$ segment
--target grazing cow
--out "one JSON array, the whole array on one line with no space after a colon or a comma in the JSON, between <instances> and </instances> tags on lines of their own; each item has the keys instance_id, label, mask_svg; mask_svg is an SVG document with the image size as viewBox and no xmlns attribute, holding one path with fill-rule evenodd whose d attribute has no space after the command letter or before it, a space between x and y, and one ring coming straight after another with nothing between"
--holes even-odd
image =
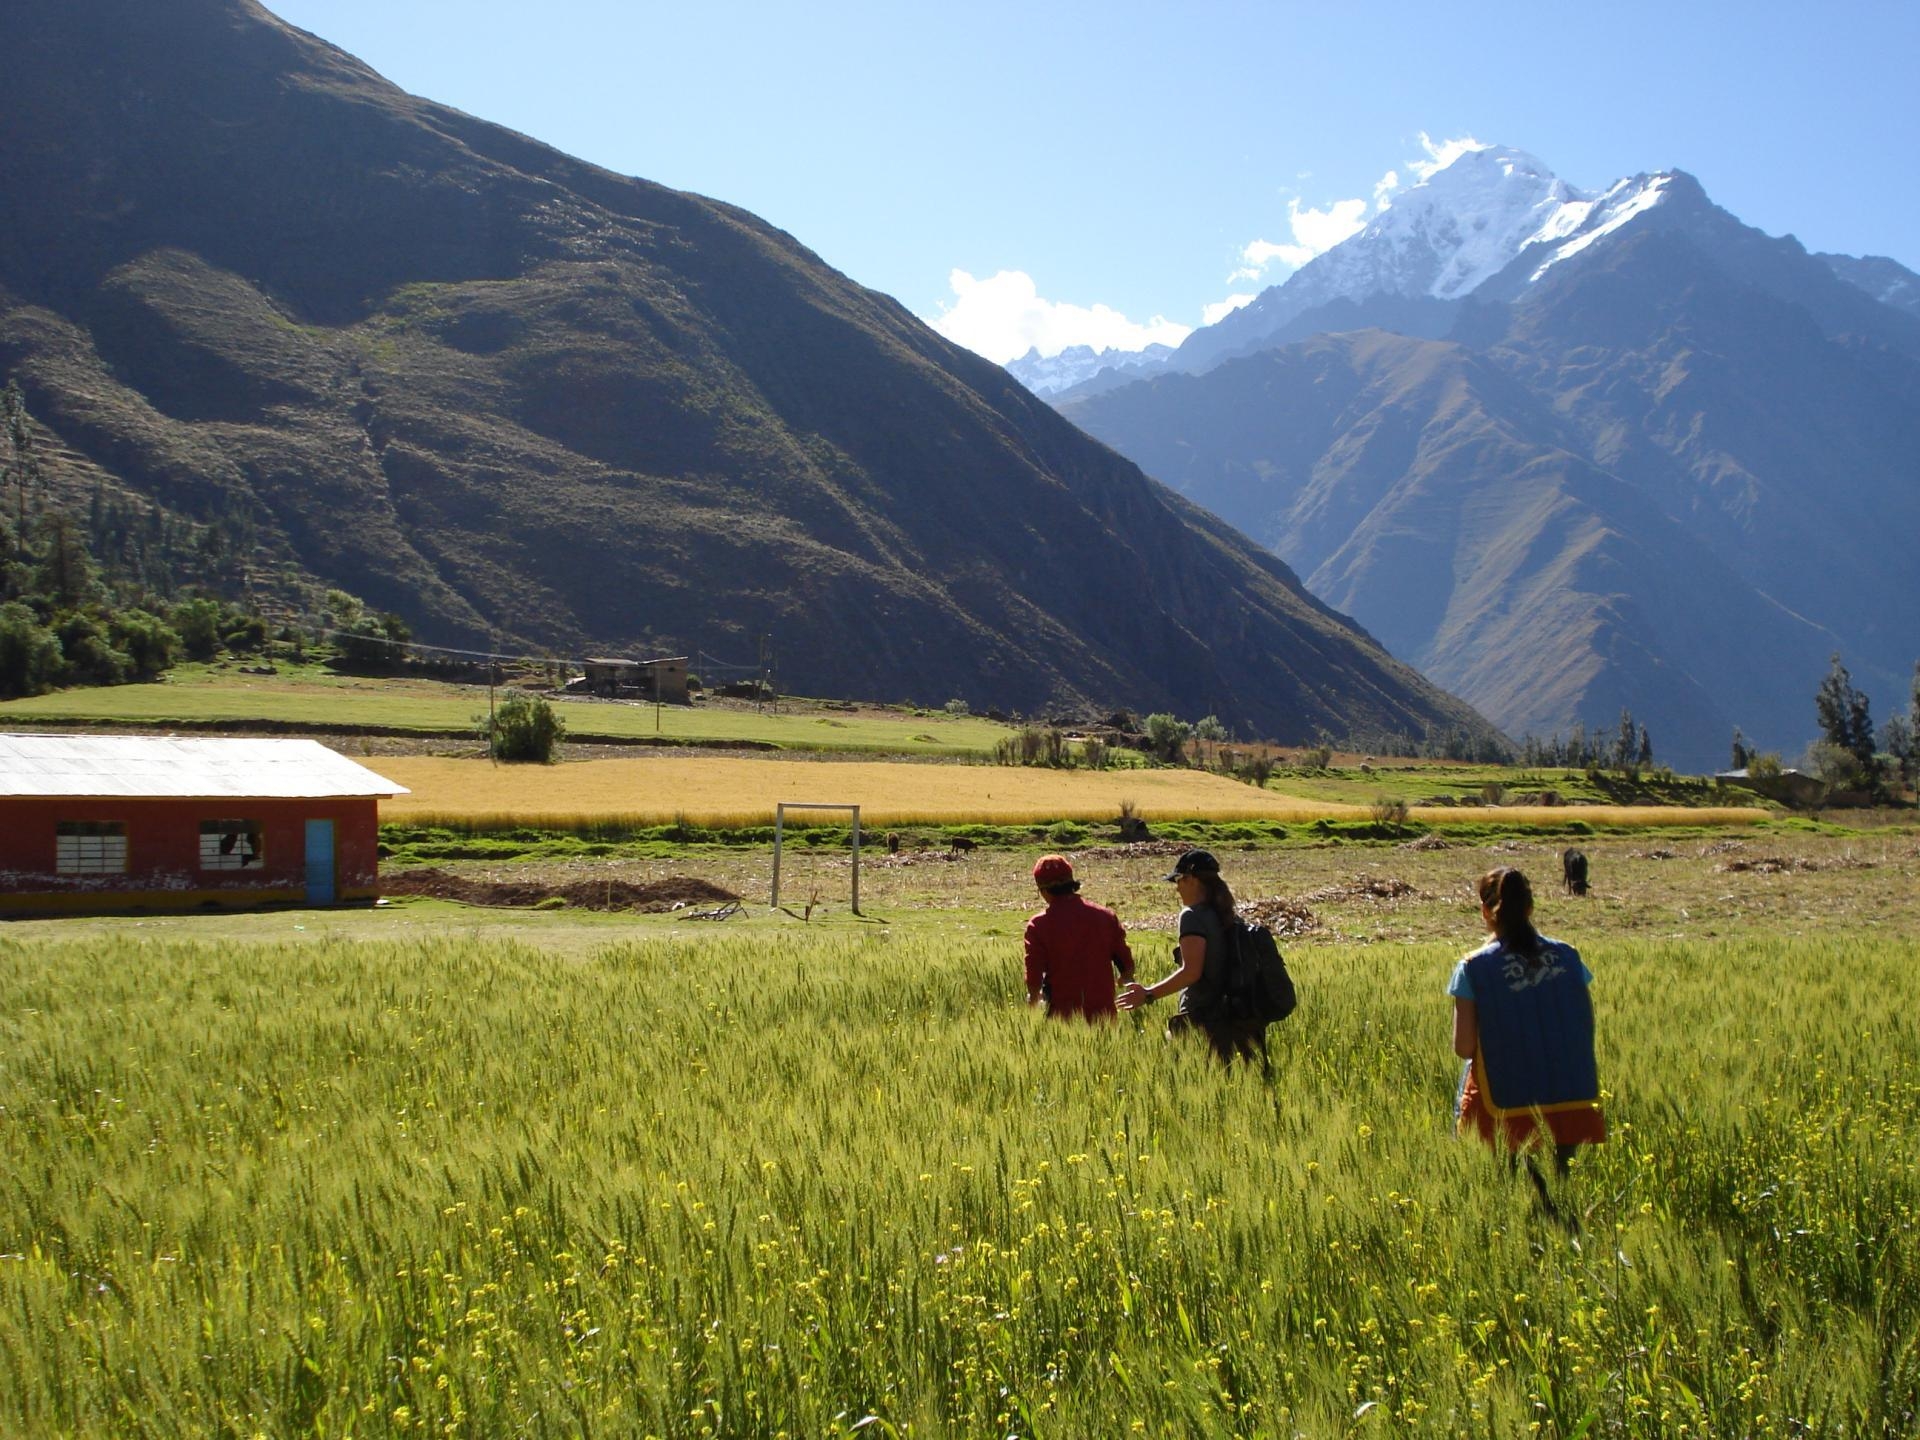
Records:
<instances>
[{"instance_id":1,"label":"grazing cow","mask_svg":"<svg viewBox=\"0 0 1920 1440\"><path fill-rule=\"evenodd\" d=\"M1566 893L1576 896L1585 896L1588 892L1588 858L1581 850L1569 848L1562 852L1563 879Z\"/></svg>"},{"instance_id":2,"label":"grazing cow","mask_svg":"<svg viewBox=\"0 0 1920 1440\"><path fill-rule=\"evenodd\" d=\"M884 838L887 850L890 855L898 854L901 844L901 836L896 832L887 832Z\"/></svg>"},{"instance_id":3,"label":"grazing cow","mask_svg":"<svg viewBox=\"0 0 1920 1440\"><path fill-rule=\"evenodd\" d=\"M964 836L955 836L950 838L949 849L950 857L957 858L971 852L977 848L977 842Z\"/></svg>"}]
</instances>

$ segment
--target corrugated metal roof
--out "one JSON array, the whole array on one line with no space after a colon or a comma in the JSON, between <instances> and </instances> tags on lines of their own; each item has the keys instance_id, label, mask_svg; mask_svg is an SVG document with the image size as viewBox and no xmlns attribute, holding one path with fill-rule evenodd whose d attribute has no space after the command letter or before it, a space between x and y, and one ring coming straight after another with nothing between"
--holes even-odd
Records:
<instances>
[{"instance_id":1,"label":"corrugated metal roof","mask_svg":"<svg viewBox=\"0 0 1920 1440\"><path fill-rule=\"evenodd\" d=\"M81 798L336 798L407 794L409 790L310 739L0 734L0 797Z\"/></svg>"}]
</instances>

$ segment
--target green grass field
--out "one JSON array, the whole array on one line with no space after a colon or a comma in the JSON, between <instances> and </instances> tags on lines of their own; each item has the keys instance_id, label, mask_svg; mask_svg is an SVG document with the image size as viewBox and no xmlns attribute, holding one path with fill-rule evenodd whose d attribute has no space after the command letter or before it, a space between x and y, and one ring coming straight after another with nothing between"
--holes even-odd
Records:
<instances>
[{"instance_id":1,"label":"green grass field","mask_svg":"<svg viewBox=\"0 0 1920 1440\"><path fill-rule=\"evenodd\" d=\"M317 666L291 668L276 676L250 676L233 667L181 666L162 683L74 689L0 703L0 727L26 729L38 724L184 725L211 726L264 722L285 726L376 727L425 735L472 735L488 707L487 687L414 679L385 679L337 675ZM554 701L572 740L663 738L668 741L773 745L784 749L959 756L985 755L1008 731L1007 727L981 718L934 712L839 711L807 703L775 713L716 704L678 706L561 698Z\"/></svg>"},{"instance_id":2,"label":"green grass field","mask_svg":"<svg viewBox=\"0 0 1920 1440\"><path fill-rule=\"evenodd\" d=\"M1323 900L1328 930L1288 944L1304 1005L1276 1035L1273 1085L1165 1043L1162 1014L1103 1030L1048 1025L1017 1004L1023 865L917 865L871 875L869 913L800 924L761 910L732 926L403 905L388 911L14 924L0 930L0 1432L41 1435L1274 1436L1912 1435L1920 1415L1920 1035L1909 1000L1919 958L1910 838L1864 850L1808 841L1817 870L1733 873L1711 845L1655 861L1622 843L1601 853L1602 894L1585 904L1542 896L1546 927L1580 944L1593 969L1614 1141L1583 1155L1563 1191L1580 1233L1551 1224L1488 1151L1451 1139L1445 975L1472 936L1460 887L1493 856L1471 851L1231 855L1242 894L1309 893L1359 865L1418 884L1406 907ZM1128 916L1150 975L1165 943L1163 863L1086 857L1081 872Z\"/></svg>"}]
</instances>

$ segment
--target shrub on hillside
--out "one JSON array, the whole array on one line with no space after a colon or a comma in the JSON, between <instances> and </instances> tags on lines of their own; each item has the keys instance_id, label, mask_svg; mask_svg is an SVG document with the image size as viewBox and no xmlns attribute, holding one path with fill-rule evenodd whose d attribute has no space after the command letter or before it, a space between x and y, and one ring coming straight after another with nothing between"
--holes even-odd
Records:
<instances>
[{"instance_id":1,"label":"shrub on hillside","mask_svg":"<svg viewBox=\"0 0 1920 1440\"><path fill-rule=\"evenodd\" d=\"M1396 826L1404 825L1408 820L1410 806L1404 798L1385 795L1375 797L1370 806L1371 817L1377 824Z\"/></svg>"},{"instance_id":2,"label":"shrub on hillside","mask_svg":"<svg viewBox=\"0 0 1920 1440\"><path fill-rule=\"evenodd\" d=\"M494 759L510 762L552 763L564 729L564 722L545 698L512 691L500 702L490 721L482 719L481 734L488 739Z\"/></svg>"}]
</instances>

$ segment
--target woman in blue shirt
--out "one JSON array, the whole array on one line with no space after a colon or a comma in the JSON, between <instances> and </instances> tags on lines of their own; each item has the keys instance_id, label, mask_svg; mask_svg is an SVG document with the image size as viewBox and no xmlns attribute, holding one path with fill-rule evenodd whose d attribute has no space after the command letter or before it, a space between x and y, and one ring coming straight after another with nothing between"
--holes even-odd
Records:
<instances>
[{"instance_id":1,"label":"woman in blue shirt","mask_svg":"<svg viewBox=\"0 0 1920 1440\"><path fill-rule=\"evenodd\" d=\"M1447 990L1454 1001L1453 1049L1467 1064L1460 1096L1457 1128L1464 1134L1470 1126L1485 1141L1518 1153L1554 1143L1557 1168L1564 1171L1577 1145L1605 1140L1605 1122L1599 1099L1589 972L1574 947L1540 935L1532 924L1533 894L1524 873L1502 866L1482 876L1477 887L1483 921L1493 939L1457 964Z\"/></svg>"}]
</instances>

